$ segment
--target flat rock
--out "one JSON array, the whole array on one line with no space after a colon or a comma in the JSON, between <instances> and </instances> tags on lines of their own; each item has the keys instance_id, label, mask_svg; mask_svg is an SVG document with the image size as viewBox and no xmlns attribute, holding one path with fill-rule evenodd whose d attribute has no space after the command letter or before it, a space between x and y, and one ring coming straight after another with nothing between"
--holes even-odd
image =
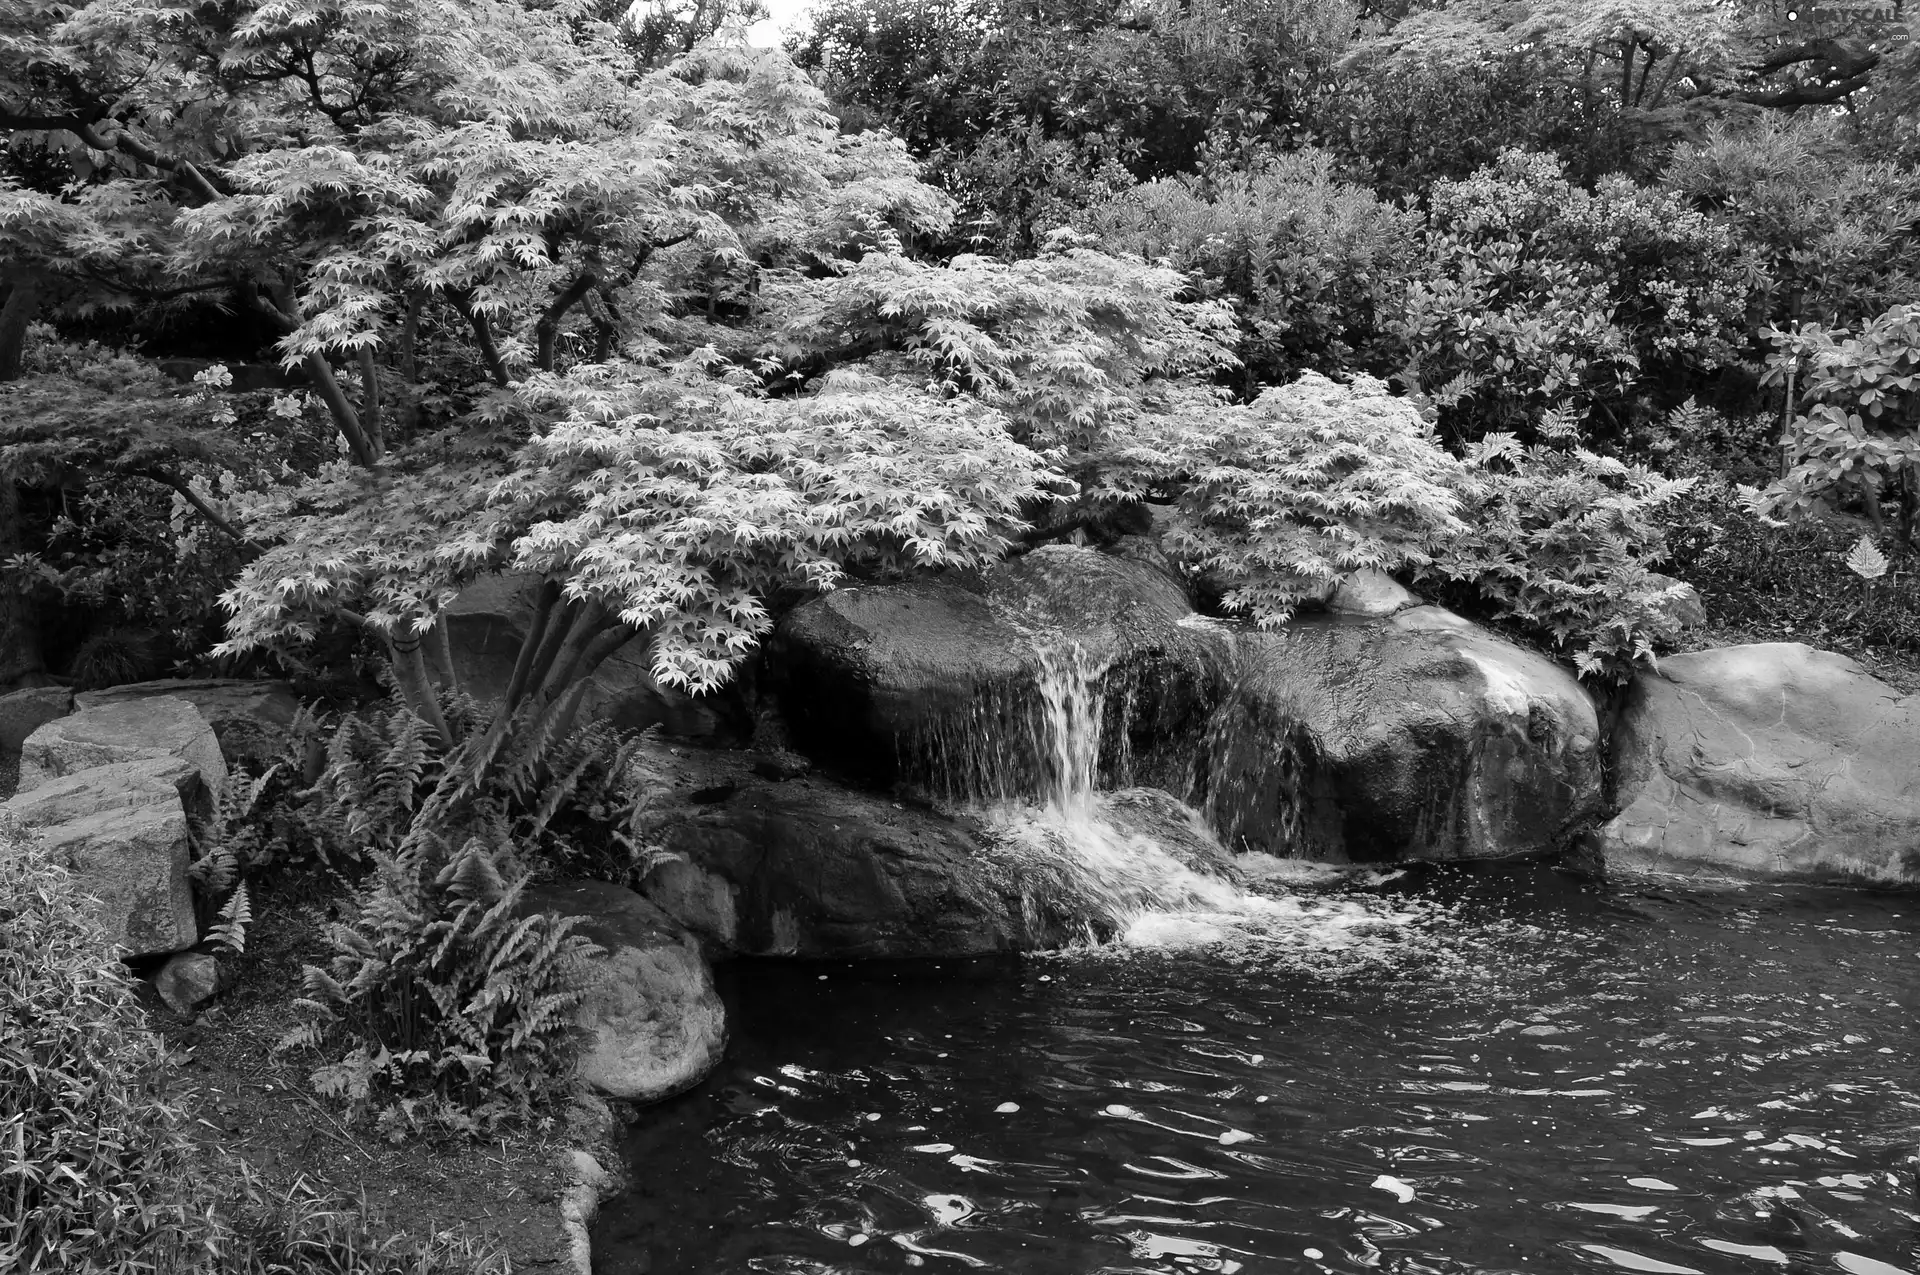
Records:
<instances>
[{"instance_id":1,"label":"flat rock","mask_svg":"<svg viewBox=\"0 0 1920 1275\"><path fill-rule=\"evenodd\" d=\"M1615 737L1615 766L1622 810L1598 834L1608 866L1765 879L1793 879L1900 885L1920 885L1920 696L1902 695L1844 656L1795 643L1763 643L1666 656L1658 676L1638 677L1630 690Z\"/></svg>"},{"instance_id":2,"label":"flat rock","mask_svg":"<svg viewBox=\"0 0 1920 1275\"><path fill-rule=\"evenodd\" d=\"M1563 849L1602 808L1599 730L1593 702L1570 673L1545 657L1512 644L1441 608L1423 605L1383 620L1312 616L1273 631L1242 630L1237 637L1237 674L1207 744L1197 798L1230 848L1331 862L1495 859Z\"/></svg>"},{"instance_id":3,"label":"flat rock","mask_svg":"<svg viewBox=\"0 0 1920 1275\"><path fill-rule=\"evenodd\" d=\"M104 810L178 806L199 818L213 814L210 797L196 767L183 757L157 754L99 766L50 779L29 791L19 793L0 805L26 826L38 828L66 823L97 814Z\"/></svg>"},{"instance_id":4,"label":"flat rock","mask_svg":"<svg viewBox=\"0 0 1920 1275\"><path fill-rule=\"evenodd\" d=\"M646 899L625 887L600 882L570 881L531 887L523 897L522 910L582 918L575 930L603 948L586 997L576 1012L587 1041L576 1065L576 1079L609 1098L638 1103L657 1101L693 1087L718 1063L726 1043L725 1014L700 947L687 930Z\"/></svg>"},{"instance_id":5,"label":"flat rock","mask_svg":"<svg viewBox=\"0 0 1920 1275\"><path fill-rule=\"evenodd\" d=\"M162 679L79 693L73 700L81 711L164 697L182 699L194 705L211 726L228 765L248 764L259 770L276 760L284 744L285 732L294 724L302 705L291 684L275 680L237 679Z\"/></svg>"},{"instance_id":6,"label":"flat rock","mask_svg":"<svg viewBox=\"0 0 1920 1275\"><path fill-rule=\"evenodd\" d=\"M180 757L194 766L209 790L216 795L224 788L228 772L220 744L207 720L190 701L174 696L156 696L100 705L43 724L22 744L19 793L26 793L57 778L113 763L168 756Z\"/></svg>"},{"instance_id":7,"label":"flat rock","mask_svg":"<svg viewBox=\"0 0 1920 1275\"><path fill-rule=\"evenodd\" d=\"M190 845L182 792L201 792L200 772L183 758L146 757L62 776L0 805L0 809L36 831L44 846L76 873L81 891L91 898L112 942L123 945L131 957L174 952L192 945L198 937L188 872Z\"/></svg>"},{"instance_id":8,"label":"flat rock","mask_svg":"<svg viewBox=\"0 0 1920 1275\"><path fill-rule=\"evenodd\" d=\"M18 751L33 732L46 722L66 716L74 709L75 697L71 689L55 686L23 688L0 696L0 750Z\"/></svg>"}]
</instances>

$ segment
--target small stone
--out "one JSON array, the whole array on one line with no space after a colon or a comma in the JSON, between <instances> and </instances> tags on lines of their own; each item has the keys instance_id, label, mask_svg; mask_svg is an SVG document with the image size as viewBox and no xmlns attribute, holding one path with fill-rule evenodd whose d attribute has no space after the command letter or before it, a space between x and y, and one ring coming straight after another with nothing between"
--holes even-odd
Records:
<instances>
[{"instance_id":1,"label":"small stone","mask_svg":"<svg viewBox=\"0 0 1920 1275\"><path fill-rule=\"evenodd\" d=\"M214 996L220 988L221 970L217 958L209 954L185 951L172 956L155 976L154 985L161 998L172 1010L183 1015L192 1012L196 1006Z\"/></svg>"}]
</instances>

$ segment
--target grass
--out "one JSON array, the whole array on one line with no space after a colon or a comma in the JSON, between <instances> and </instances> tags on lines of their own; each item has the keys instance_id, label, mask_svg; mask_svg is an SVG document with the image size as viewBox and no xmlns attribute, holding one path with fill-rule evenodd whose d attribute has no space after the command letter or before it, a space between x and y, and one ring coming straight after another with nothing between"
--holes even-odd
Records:
<instances>
[{"instance_id":1,"label":"grass","mask_svg":"<svg viewBox=\"0 0 1920 1275\"><path fill-rule=\"evenodd\" d=\"M372 1191L392 1167L342 1127L328 1148L365 1167L356 1193L318 1157L311 1164L275 1163L264 1171L234 1149L211 1092L233 1087L232 1071L210 1068L192 1084L176 1064L180 1050L151 1030L140 989L113 954L68 873L16 826L0 825L0 1114L0 1270L17 1275L466 1275L512 1269L507 1250L460 1226L435 1227L411 1197L382 1204ZM259 1105L243 1113L252 1124L284 1138L290 1128L322 1128L301 1087L282 1076L255 1086L280 1116L270 1121ZM478 1150L468 1159L495 1193L523 1167ZM227 1033L230 1054L249 1056L251 1036L245 1030ZM416 1225L401 1230L390 1223L402 1209ZM535 1208L528 1206L557 1230L556 1210ZM263 997L281 992L268 978L259 987Z\"/></svg>"}]
</instances>

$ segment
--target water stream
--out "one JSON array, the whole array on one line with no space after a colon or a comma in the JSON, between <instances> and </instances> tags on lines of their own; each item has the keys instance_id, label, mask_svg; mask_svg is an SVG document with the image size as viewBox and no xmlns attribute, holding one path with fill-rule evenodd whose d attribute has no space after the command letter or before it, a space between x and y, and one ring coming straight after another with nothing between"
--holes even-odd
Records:
<instances>
[{"instance_id":1,"label":"water stream","mask_svg":"<svg viewBox=\"0 0 1920 1275\"><path fill-rule=\"evenodd\" d=\"M627 1146L635 1189L603 1210L594 1241L600 1275L985 1271L1046 1275L1233 1272L1844 1272L1850 1275L1920 1275L1920 1200L1905 1162L1920 1134L1920 899L1807 889L1584 882L1542 867L1339 875L1243 856L1232 880L1208 870L1220 851L1197 815L1161 793L1100 793L1104 671L1074 651L1052 655L1019 765L994 764L1001 788L979 797L1008 854L1103 902L1108 941L1009 961L831 965L744 962L722 970L734 1037L724 1066L696 1093L645 1115Z\"/></svg>"}]
</instances>

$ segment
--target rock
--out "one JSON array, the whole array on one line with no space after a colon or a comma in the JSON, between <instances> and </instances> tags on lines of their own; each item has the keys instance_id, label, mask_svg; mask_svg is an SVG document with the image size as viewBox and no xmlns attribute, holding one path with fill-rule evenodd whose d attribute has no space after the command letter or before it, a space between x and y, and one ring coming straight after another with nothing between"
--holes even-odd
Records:
<instances>
[{"instance_id":1,"label":"rock","mask_svg":"<svg viewBox=\"0 0 1920 1275\"><path fill-rule=\"evenodd\" d=\"M597 973L577 1013L588 1040L576 1066L576 1078L597 1092L626 1102L653 1102L691 1088L718 1063L726 1040L724 1011L698 943L659 908L628 888L600 882L572 881L531 887L523 897L523 910L583 918L574 929L606 950L596 961Z\"/></svg>"},{"instance_id":2,"label":"rock","mask_svg":"<svg viewBox=\"0 0 1920 1275\"><path fill-rule=\"evenodd\" d=\"M192 945L198 937L188 873L190 845L183 795L200 804L206 800L199 770L181 757L150 756L109 764L52 779L1 804L0 809L37 831L43 844L77 874L82 891L96 901L97 912L113 943L124 945L131 957L174 952Z\"/></svg>"},{"instance_id":3,"label":"rock","mask_svg":"<svg viewBox=\"0 0 1920 1275\"><path fill-rule=\"evenodd\" d=\"M1901 695L1848 658L1795 643L1763 643L1663 657L1659 676L1641 676L1630 689L1615 738L1614 755L1621 811L1598 835L1608 866L1761 878L1920 885L1920 695Z\"/></svg>"},{"instance_id":4,"label":"rock","mask_svg":"<svg viewBox=\"0 0 1920 1275\"><path fill-rule=\"evenodd\" d=\"M821 958L960 957L1057 946L1070 932L1038 927L1022 913L1018 899L991 876L986 832L974 821L894 806L882 799L814 783L768 784L746 775L737 789L704 789L676 810L655 815L662 847L676 857L649 873L641 889L665 911L730 954Z\"/></svg>"},{"instance_id":5,"label":"rock","mask_svg":"<svg viewBox=\"0 0 1920 1275\"><path fill-rule=\"evenodd\" d=\"M51 779L0 804L26 826L40 828L67 823L111 809L178 806L198 818L212 815L211 799L197 768L186 759L168 755L153 755L91 768Z\"/></svg>"},{"instance_id":6,"label":"rock","mask_svg":"<svg viewBox=\"0 0 1920 1275\"><path fill-rule=\"evenodd\" d=\"M1035 740L1042 684L1065 673L1099 675L1106 686L1107 778L1114 786L1167 781L1219 695L1226 642L1217 630L1194 616L1179 583L1150 561L1055 544L979 573L840 589L790 612L769 645L766 673L796 748L839 771L876 784L901 783L949 798L1029 792L1040 769Z\"/></svg>"},{"instance_id":7,"label":"rock","mask_svg":"<svg viewBox=\"0 0 1920 1275\"><path fill-rule=\"evenodd\" d=\"M1422 606L1381 621L1311 616L1272 632L1242 631L1237 640L1238 676L1207 745L1197 797L1228 847L1333 862L1496 859L1563 848L1602 805L1599 733L1593 702L1570 674L1546 658L1511 644L1438 607Z\"/></svg>"},{"instance_id":8,"label":"rock","mask_svg":"<svg viewBox=\"0 0 1920 1275\"><path fill-rule=\"evenodd\" d=\"M643 747L637 763L652 799L643 832L666 855L642 880L642 893L726 954L840 959L965 957L1058 947L1089 934L1111 934L1121 927L1131 899L1103 890L1071 858L1046 843L1046 826L1000 827L968 814L949 814L847 788L816 776L778 783L754 775L752 753ZM1166 847L1167 862L1216 876L1232 875L1217 846L1192 824L1190 812L1162 791L1130 790L1106 796L1101 811L1119 832L1149 836Z\"/></svg>"},{"instance_id":9,"label":"rock","mask_svg":"<svg viewBox=\"0 0 1920 1275\"><path fill-rule=\"evenodd\" d=\"M1653 613L1669 637L1676 636L1685 630L1705 625L1709 617L1698 591L1693 585L1659 573L1649 573L1649 580L1660 587L1664 595L1651 604Z\"/></svg>"},{"instance_id":10,"label":"rock","mask_svg":"<svg viewBox=\"0 0 1920 1275\"><path fill-rule=\"evenodd\" d=\"M752 730L743 707L726 693L694 698L658 685L652 677L643 642L637 640L612 654L596 671L582 705L582 720L605 720L622 729L639 730L655 726L671 737L729 741ZM480 699L497 701L505 695L533 610L541 578L528 573L503 573L483 577L461 592L445 613L454 676L462 689Z\"/></svg>"},{"instance_id":11,"label":"rock","mask_svg":"<svg viewBox=\"0 0 1920 1275\"><path fill-rule=\"evenodd\" d=\"M192 764L215 797L225 786L227 770L220 746L211 726L190 701L174 696L155 696L81 709L72 715L42 724L22 745L19 793L26 793L54 779L112 763L167 756L179 757Z\"/></svg>"},{"instance_id":12,"label":"rock","mask_svg":"<svg viewBox=\"0 0 1920 1275\"><path fill-rule=\"evenodd\" d=\"M1423 599L1378 568L1365 568L1349 576L1334 589L1326 603L1327 610L1333 613L1371 618L1383 618L1423 605Z\"/></svg>"},{"instance_id":13,"label":"rock","mask_svg":"<svg viewBox=\"0 0 1920 1275\"><path fill-rule=\"evenodd\" d=\"M80 693L73 698L78 709L100 708L163 697L183 699L193 704L212 728L225 759L230 765L245 764L260 770L277 760L302 706L291 685L283 681L243 679L163 679Z\"/></svg>"},{"instance_id":14,"label":"rock","mask_svg":"<svg viewBox=\"0 0 1920 1275\"><path fill-rule=\"evenodd\" d=\"M154 977L154 988L169 1008L180 1014L189 1014L201 1003L211 998L220 990L222 972L217 958L209 953L181 952L169 958Z\"/></svg>"},{"instance_id":15,"label":"rock","mask_svg":"<svg viewBox=\"0 0 1920 1275\"><path fill-rule=\"evenodd\" d=\"M0 749L17 752L32 733L46 722L65 716L73 710L75 697L69 688L54 686L19 689L0 696Z\"/></svg>"}]
</instances>

